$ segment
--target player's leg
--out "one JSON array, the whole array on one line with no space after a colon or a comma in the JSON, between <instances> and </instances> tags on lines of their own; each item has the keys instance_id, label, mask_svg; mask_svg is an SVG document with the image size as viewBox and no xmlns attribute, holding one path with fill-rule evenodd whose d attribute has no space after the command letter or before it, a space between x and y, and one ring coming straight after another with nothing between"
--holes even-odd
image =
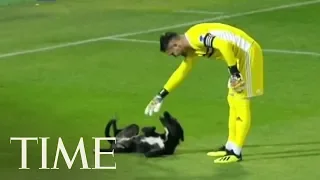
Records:
<instances>
[{"instance_id":1,"label":"player's leg","mask_svg":"<svg viewBox=\"0 0 320 180\"><path fill-rule=\"evenodd\" d=\"M245 72L246 92L245 98L241 97L237 98L235 104L238 118L236 122L236 138L234 151L236 155L241 155L242 149L244 145L250 129L251 125L251 110L250 99L253 97L259 96L263 94L263 55L261 47L256 43L254 43L249 53L248 54L248 58L246 58L246 62L244 68L242 68L242 72Z\"/></svg>"},{"instance_id":2,"label":"player's leg","mask_svg":"<svg viewBox=\"0 0 320 180\"><path fill-rule=\"evenodd\" d=\"M237 121L236 127L237 131L236 144L242 149L248 135L251 125L251 111L250 98L263 95L264 91L263 84L263 52L259 44L255 42L252 46L249 54L249 58L247 58L247 62L243 72L246 72L247 92L246 98L241 98L237 101L236 106L237 112L239 117L239 121ZM240 152L241 154L241 149Z\"/></svg>"},{"instance_id":3,"label":"player's leg","mask_svg":"<svg viewBox=\"0 0 320 180\"><path fill-rule=\"evenodd\" d=\"M228 138L227 143L223 146L211 152L208 152L207 154L208 156L217 157L225 156L226 155L228 150L231 151L235 143L236 137L236 120L237 116L236 115L236 111L234 103L234 93L230 88L229 91L227 98L229 106L229 112L228 131Z\"/></svg>"},{"instance_id":4,"label":"player's leg","mask_svg":"<svg viewBox=\"0 0 320 180\"><path fill-rule=\"evenodd\" d=\"M250 108L251 107L247 106L249 101L243 101L243 95L239 97L239 95L235 94L234 96L230 96L230 104L229 125L229 138L226 147L228 146L230 147L226 148L225 155L220 158L217 159L213 162L218 163L226 163L237 162L242 160L242 154L241 152L243 144L240 139L245 139L246 133L248 130L250 126L251 119L247 119L251 117L249 116L243 116L242 112L243 113L246 112L250 114Z\"/></svg>"},{"instance_id":5,"label":"player's leg","mask_svg":"<svg viewBox=\"0 0 320 180\"><path fill-rule=\"evenodd\" d=\"M242 160L242 147L243 147L249 132L251 125L251 115L250 98L253 97L258 96L263 94L263 56L261 47L255 43L252 47L250 51L244 61L239 66L240 72L241 72L246 83L247 88L244 92L239 94L235 94L234 103L237 118L236 123L236 138L235 143L233 146L232 151L227 151L227 155L222 157L215 160L215 163L224 163L237 162Z\"/></svg>"},{"instance_id":6,"label":"player's leg","mask_svg":"<svg viewBox=\"0 0 320 180\"><path fill-rule=\"evenodd\" d=\"M236 127L238 115L237 117L237 105L236 107L237 100L235 94L235 92L230 88L229 87L228 99L229 109L228 128L228 138L227 142L225 146L225 154L222 156L224 156L231 153L234 149L236 146L236 140L237 136L236 133L237 129Z\"/></svg>"},{"instance_id":7,"label":"player's leg","mask_svg":"<svg viewBox=\"0 0 320 180\"><path fill-rule=\"evenodd\" d=\"M249 99L237 96L234 99L233 98L236 112L236 126L235 124L236 131L236 135L234 143L232 145L232 149L227 151L227 154L224 156L215 160L214 162L217 163L228 163L237 162L242 160L242 149L248 134L251 124L251 118L250 101Z\"/></svg>"},{"instance_id":8,"label":"player's leg","mask_svg":"<svg viewBox=\"0 0 320 180\"><path fill-rule=\"evenodd\" d=\"M249 98L253 96L252 77L252 65L251 67L253 57L254 58L251 54L252 49L251 51L247 53L241 64L240 62L239 68L242 75L246 84L246 90L241 93L236 94L235 96L234 105L237 113L236 116L237 116L236 123L236 137L235 144L233 147L233 151L236 156L241 157L242 152L242 148L247 137L249 130L251 126L251 111L250 102Z\"/></svg>"},{"instance_id":9,"label":"player's leg","mask_svg":"<svg viewBox=\"0 0 320 180\"><path fill-rule=\"evenodd\" d=\"M231 89L229 89L228 101L229 107L229 111L228 128L228 140L226 144L226 149L230 151L231 150L232 150L235 144L236 140L236 125L237 113L236 109L234 96Z\"/></svg>"},{"instance_id":10,"label":"player's leg","mask_svg":"<svg viewBox=\"0 0 320 180\"><path fill-rule=\"evenodd\" d=\"M246 92L247 90L246 98L241 97L237 99L235 104L237 112L238 119L236 125L236 144L237 146L234 151L238 155L240 155L244 144L248 135L251 125L251 114L250 99L253 97L259 96L263 94L263 55L261 47L256 43L254 43L251 49L249 54L249 58L246 58L245 68L243 68L243 72L246 72L246 77L245 81L247 85Z\"/></svg>"},{"instance_id":11,"label":"player's leg","mask_svg":"<svg viewBox=\"0 0 320 180\"><path fill-rule=\"evenodd\" d=\"M234 153L239 156L241 156L242 152L242 149L246 140L247 136L251 126L251 113L250 100L246 98L239 98L241 99L237 99L235 103L236 105L237 114L236 127L236 136L235 145L233 148Z\"/></svg>"}]
</instances>

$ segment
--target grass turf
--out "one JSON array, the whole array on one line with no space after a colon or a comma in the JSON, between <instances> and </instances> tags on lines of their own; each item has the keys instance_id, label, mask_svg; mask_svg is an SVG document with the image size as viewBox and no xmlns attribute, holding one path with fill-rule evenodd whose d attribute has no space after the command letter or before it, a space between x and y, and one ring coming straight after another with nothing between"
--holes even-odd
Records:
<instances>
[{"instance_id":1,"label":"grass turf","mask_svg":"<svg viewBox=\"0 0 320 180\"><path fill-rule=\"evenodd\" d=\"M265 53L265 80L266 92L264 96L253 100L253 123L242 163L229 165L215 165L212 158L206 156L207 151L224 143L226 139L228 109L226 99L226 84L227 76L224 63L204 60L197 65L184 83L167 98L162 110L168 110L180 120L185 129L186 141L179 147L175 156L161 159L147 159L135 156L118 155L114 158L104 158L101 164L108 165L117 164L117 170L99 171L78 170L81 165L80 158L76 159L74 169L68 170L60 155L59 170L44 171L38 169L41 165L41 146L31 141L28 147L28 165L32 170L18 170L20 163L20 144L16 142L10 145L9 137L26 136L50 137L48 152L48 166L53 167L57 138L62 137L66 145L68 152L72 153L80 137L84 137L88 153L89 165L93 166L93 157L90 152L94 145L90 137L102 136L104 126L107 120L116 113L120 116L119 126L134 122L142 125L155 125L161 130L157 115L150 118L143 115L144 108L152 97L162 86L180 62L161 54L157 45L149 44L106 40L82 45L0 59L0 109L1 129L0 166L1 176L7 179L93 179L151 179L160 180L233 179L248 180L277 178L292 180L305 178L316 179L320 176L317 166L320 159L319 120L320 114L318 110L320 98L317 92L316 73L320 65L320 57L294 54ZM195 5L193 1L161 1L153 2L144 0L120 1L68 1L42 3L36 7L34 2L0 7L0 54L42 47L91 38L138 31L213 17L215 15L176 13L172 11L185 9L215 11L230 14L302 1L279 0L235 2L200 0ZM316 34L320 29L317 13L320 9L319 3L310 5L228 19L220 21L240 27L256 38L265 49L283 49L318 52L319 39ZM162 31L128 37L133 39L156 40ZM190 26L172 29L181 32Z\"/></svg>"}]
</instances>

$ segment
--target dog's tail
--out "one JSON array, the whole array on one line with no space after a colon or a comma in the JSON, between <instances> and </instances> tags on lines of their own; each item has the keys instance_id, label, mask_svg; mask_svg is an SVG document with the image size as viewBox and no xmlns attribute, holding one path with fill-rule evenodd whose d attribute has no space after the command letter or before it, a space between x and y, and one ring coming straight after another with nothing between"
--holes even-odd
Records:
<instances>
[{"instance_id":1,"label":"dog's tail","mask_svg":"<svg viewBox=\"0 0 320 180\"><path fill-rule=\"evenodd\" d=\"M115 128L116 124L116 119L114 118L110 120L109 121L106 126L105 129L105 137L112 137L110 134L111 129L113 126L113 131L116 127ZM108 140L108 141L111 145L113 142L114 141ZM114 133L116 133L115 131Z\"/></svg>"}]
</instances>

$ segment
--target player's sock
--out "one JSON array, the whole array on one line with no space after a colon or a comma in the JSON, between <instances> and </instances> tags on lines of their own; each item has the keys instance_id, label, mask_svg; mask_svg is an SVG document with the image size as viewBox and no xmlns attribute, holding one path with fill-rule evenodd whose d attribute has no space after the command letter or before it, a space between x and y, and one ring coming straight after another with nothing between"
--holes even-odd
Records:
<instances>
[{"instance_id":1,"label":"player's sock","mask_svg":"<svg viewBox=\"0 0 320 180\"><path fill-rule=\"evenodd\" d=\"M242 148L237 145L234 144L232 148L232 150L234 153L235 154L239 156L241 155Z\"/></svg>"},{"instance_id":2,"label":"player's sock","mask_svg":"<svg viewBox=\"0 0 320 180\"><path fill-rule=\"evenodd\" d=\"M226 145L225 146L226 150L233 150L236 145L235 143L231 141L227 141Z\"/></svg>"},{"instance_id":3,"label":"player's sock","mask_svg":"<svg viewBox=\"0 0 320 180\"><path fill-rule=\"evenodd\" d=\"M236 122L236 136L235 145L233 148L235 154L239 155L241 154L241 150L244 144L248 134L250 128L251 122L251 121L250 100L246 99L238 99L236 103L237 117L238 115Z\"/></svg>"},{"instance_id":4,"label":"player's sock","mask_svg":"<svg viewBox=\"0 0 320 180\"><path fill-rule=\"evenodd\" d=\"M227 151L232 151L237 155L241 155L241 150L243 149L234 143L229 141L225 144L227 145L225 146Z\"/></svg>"},{"instance_id":5,"label":"player's sock","mask_svg":"<svg viewBox=\"0 0 320 180\"><path fill-rule=\"evenodd\" d=\"M227 141L226 145L225 146L226 149L228 150L232 150L232 146L233 148L232 143L233 142Z\"/></svg>"}]
</instances>

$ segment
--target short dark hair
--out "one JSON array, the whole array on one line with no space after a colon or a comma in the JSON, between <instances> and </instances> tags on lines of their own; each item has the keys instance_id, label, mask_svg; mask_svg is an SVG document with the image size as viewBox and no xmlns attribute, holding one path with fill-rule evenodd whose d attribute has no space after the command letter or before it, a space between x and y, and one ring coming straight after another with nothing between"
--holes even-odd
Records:
<instances>
[{"instance_id":1,"label":"short dark hair","mask_svg":"<svg viewBox=\"0 0 320 180\"><path fill-rule=\"evenodd\" d=\"M161 52L165 52L167 49L169 42L173 39L178 37L179 35L178 33L174 32L168 32L164 33L164 34L160 36L160 50Z\"/></svg>"}]
</instances>

